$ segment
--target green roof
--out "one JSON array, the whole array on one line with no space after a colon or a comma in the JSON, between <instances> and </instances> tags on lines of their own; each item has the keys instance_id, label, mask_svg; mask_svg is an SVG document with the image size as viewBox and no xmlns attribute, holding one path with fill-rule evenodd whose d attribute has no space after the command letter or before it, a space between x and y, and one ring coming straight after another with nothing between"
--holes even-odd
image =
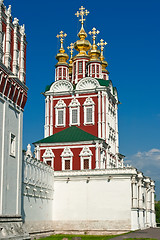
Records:
<instances>
[{"instance_id":1,"label":"green roof","mask_svg":"<svg viewBox=\"0 0 160 240\"><path fill-rule=\"evenodd\" d=\"M45 88L45 92L50 90L50 88L53 83L53 81L51 84L46 86Z\"/></svg>"},{"instance_id":2,"label":"green roof","mask_svg":"<svg viewBox=\"0 0 160 240\"><path fill-rule=\"evenodd\" d=\"M103 141L103 139L101 139L91 134L90 134L75 126L72 126L68 128L52 135L46 138L40 140L34 143L34 144L39 143L55 143L68 142L72 142L89 141L99 140Z\"/></svg>"},{"instance_id":3,"label":"green roof","mask_svg":"<svg viewBox=\"0 0 160 240\"><path fill-rule=\"evenodd\" d=\"M111 81L109 80L100 79L96 78L101 86L105 86L108 87Z\"/></svg>"}]
</instances>

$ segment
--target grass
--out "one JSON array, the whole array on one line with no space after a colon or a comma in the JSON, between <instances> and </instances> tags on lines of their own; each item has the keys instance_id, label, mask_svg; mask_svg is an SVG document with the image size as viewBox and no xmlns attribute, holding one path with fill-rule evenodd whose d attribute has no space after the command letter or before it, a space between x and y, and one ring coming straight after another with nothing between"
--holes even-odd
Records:
<instances>
[{"instance_id":1,"label":"grass","mask_svg":"<svg viewBox=\"0 0 160 240\"><path fill-rule=\"evenodd\" d=\"M156 240L158 239L148 238L128 238L126 239L124 240Z\"/></svg>"},{"instance_id":2,"label":"grass","mask_svg":"<svg viewBox=\"0 0 160 240\"><path fill-rule=\"evenodd\" d=\"M107 240L111 238L115 237L115 235L113 236L114 235L110 236L112 235L108 236L100 235L101 236L97 235L62 235L56 234L58 235L53 235L49 237L43 238L41 239L46 240L62 240L64 238L68 238L68 240L72 240L73 237L81 237L82 240Z\"/></svg>"},{"instance_id":3,"label":"grass","mask_svg":"<svg viewBox=\"0 0 160 240\"><path fill-rule=\"evenodd\" d=\"M40 238L43 240L62 240L64 238L68 238L68 240L72 240L73 237L81 237L82 240L107 240L115 237L118 235L114 236L116 235L112 236L114 235L110 236L112 235L108 236L100 235L64 235L56 234L58 235L54 235L44 238ZM156 240L158 239L148 238L128 238L126 239L124 240Z\"/></svg>"}]
</instances>

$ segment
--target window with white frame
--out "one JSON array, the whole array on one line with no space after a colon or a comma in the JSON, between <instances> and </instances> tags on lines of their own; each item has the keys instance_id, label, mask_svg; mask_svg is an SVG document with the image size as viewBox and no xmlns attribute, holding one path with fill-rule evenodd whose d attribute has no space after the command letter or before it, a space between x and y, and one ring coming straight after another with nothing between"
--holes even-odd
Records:
<instances>
[{"instance_id":1,"label":"window with white frame","mask_svg":"<svg viewBox=\"0 0 160 240\"><path fill-rule=\"evenodd\" d=\"M80 125L80 104L77 99L74 98L69 105L70 119L70 126L73 125Z\"/></svg>"},{"instance_id":2,"label":"window with white frame","mask_svg":"<svg viewBox=\"0 0 160 240\"><path fill-rule=\"evenodd\" d=\"M84 125L90 124L94 124L95 122L95 115L94 117L95 113L94 115L95 104L93 100L91 99L93 98L88 97L84 103L83 105L84 107Z\"/></svg>"},{"instance_id":3,"label":"window with white frame","mask_svg":"<svg viewBox=\"0 0 160 240\"><path fill-rule=\"evenodd\" d=\"M82 151L81 151L79 156L80 156L81 171L82 170L87 169L91 169L92 165L92 154L93 156L91 149L90 151L89 147L83 147Z\"/></svg>"},{"instance_id":4,"label":"window with white frame","mask_svg":"<svg viewBox=\"0 0 160 240\"><path fill-rule=\"evenodd\" d=\"M57 127L59 126L63 126L64 128L66 121L66 105L62 99L60 99L57 103L55 107L56 111L55 110L56 117L55 115L56 122L55 126Z\"/></svg>"},{"instance_id":5,"label":"window with white frame","mask_svg":"<svg viewBox=\"0 0 160 240\"><path fill-rule=\"evenodd\" d=\"M69 147L65 147L61 155L62 161L62 170L72 170L73 153L72 152L70 148Z\"/></svg>"},{"instance_id":6,"label":"window with white frame","mask_svg":"<svg viewBox=\"0 0 160 240\"><path fill-rule=\"evenodd\" d=\"M14 157L15 157L16 153L16 136L14 134L10 133L10 155Z\"/></svg>"},{"instance_id":7,"label":"window with white frame","mask_svg":"<svg viewBox=\"0 0 160 240\"><path fill-rule=\"evenodd\" d=\"M54 168L54 158L55 156L51 148L46 148L46 149L42 157L43 158L43 162L47 164L53 168Z\"/></svg>"}]
</instances>

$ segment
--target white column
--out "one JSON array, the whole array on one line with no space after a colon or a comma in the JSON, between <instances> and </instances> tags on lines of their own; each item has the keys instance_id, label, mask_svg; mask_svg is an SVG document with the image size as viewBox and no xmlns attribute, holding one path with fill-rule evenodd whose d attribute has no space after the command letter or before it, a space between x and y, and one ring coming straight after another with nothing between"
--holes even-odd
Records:
<instances>
[{"instance_id":1,"label":"white column","mask_svg":"<svg viewBox=\"0 0 160 240\"><path fill-rule=\"evenodd\" d=\"M5 63L6 67L10 69L11 56L10 52L11 44L11 25L10 27L11 21L11 5L9 5L9 7L7 11L7 20L6 35L6 46L5 59Z\"/></svg>"},{"instance_id":2,"label":"white column","mask_svg":"<svg viewBox=\"0 0 160 240\"><path fill-rule=\"evenodd\" d=\"M2 30L2 10L3 0L0 0L0 62L2 62L3 52L3 40L2 33L3 35Z\"/></svg>"},{"instance_id":3,"label":"white column","mask_svg":"<svg viewBox=\"0 0 160 240\"><path fill-rule=\"evenodd\" d=\"M105 107L104 100L104 92L102 92L102 138L105 139L105 110L104 105Z\"/></svg>"},{"instance_id":4,"label":"white column","mask_svg":"<svg viewBox=\"0 0 160 240\"><path fill-rule=\"evenodd\" d=\"M86 70L85 65L85 61L83 59L83 79L85 76Z\"/></svg>"},{"instance_id":5,"label":"white column","mask_svg":"<svg viewBox=\"0 0 160 240\"><path fill-rule=\"evenodd\" d=\"M17 77L18 75L18 68L19 70L18 61L18 32L19 20L16 18L15 17L13 22L14 28L14 40L13 55L13 75L14 73Z\"/></svg>"},{"instance_id":6,"label":"white column","mask_svg":"<svg viewBox=\"0 0 160 240\"><path fill-rule=\"evenodd\" d=\"M132 208L137 208L137 202L138 204L137 199L137 189L138 191L137 186L137 182L134 176L132 179Z\"/></svg>"},{"instance_id":7,"label":"white column","mask_svg":"<svg viewBox=\"0 0 160 240\"><path fill-rule=\"evenodd\" d=\"M53 96L51 96L50 99L50 105L51 103L50 110L50 135L54 134L53 133Z\"/></svg>"},{"instance_id":8,"label":"white column","mask_svg":"<svg viewBox=\"0 0 160 240\"><path fill-rule=\"evenodd\" d=\"M115 108L115 115L116 113L115 120L115 133L116 137L115 135L116 139L116 143L115 141L116 147L116 153L119 153L119 141L118 126L118 107L116 103Z\"/></svg>"},{"instance_id":9,"label":"white column","mask_svg":"<svg viewBox=\"0 0 160 240\"><path fill-rule=\"evenodd\" d=\"M49 96L47 96L46 99L46 109L45 113L46 117L45 116L46 121L45 128L45 137L48 137L49 135Z\"/></svg>"},{"instance_id":10,"label":"white column","mask_svg":"<svg viewBox=\"0 0 160 240\"><path fill-rule=\"evenodd\" d=\"M140 178L139 182L138 187L139 185L138 189L139 189L138 195L139 197L138 202L139 202L138 206L141 210L143 208L142 195L142 181Z\"/></svg>"},{"instance_id":11,"label":"white column","mask_svg":"<svg viewBox=\"0 0 160 240\"><path fill-rule=\"evenodd\" d=\"M99 148L98 150L99 145L100 144L96 143L96 169L99 169L99 156L98 152Z\"/></svg>"},{"instance_id":12,"label":"white column","mask_svg":"<svg viewBox=\"0 0 160 240\"><path fill-rule=\"evenodd\" d=\"M22 27L21 25L20 31L21 35L21 39L20 52L20 56L19 71L19 77L21 82L24 82L25 76L25 65L24 67L25 61L25 53L24 55L25 47L25 29L24 24Z\"/></svg>"},{"instance_id":13,"label":"white column","mask_svg":"<svg viewBox=\"0 0 160 240\"><path fill-rule=\"evenodd\" d=\"M98 137L101 138L101 98L100 91L98 91Z\"/></svg>"}]
</instances>

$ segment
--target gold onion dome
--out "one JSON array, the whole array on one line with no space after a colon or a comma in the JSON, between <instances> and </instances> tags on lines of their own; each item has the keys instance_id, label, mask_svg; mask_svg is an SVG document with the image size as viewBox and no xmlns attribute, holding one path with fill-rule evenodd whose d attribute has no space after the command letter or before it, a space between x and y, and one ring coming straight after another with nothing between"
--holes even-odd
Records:
<instances>
[{"instance_id":1,"label":"gold onion dome","mask_svg":"<svg viewBox=\"0 0 160 240\"><path fill-rule=\"evenodd\" d=\"M76 55L78 56L87 56L86 50L87 52L91 47L91 45L89 41L84 39L87 37L87 33L85 31L83 27L84 21L85 21L84 16L85 14L86 16L90 13L82 7L84 6L81 6L81 8L78 9L81 10L76 12L78 13L74 14L78 16L77 17L81 16L81 19L78 21L81 21L81 29L79 33L78 34L78 38L79 36L80 40L77 40L74 45L74 48L78 51L80 52Z\"/></svg>"},{"instance_id":2,"label":"gold onion dome","mask_svg":"<svg viewBox=\"0 0 160 240\"><path fill-rule=\"evenodd\" d=\"M90 57L90 61L98 60L99 62L100 52L97 48L97 46L95 42L96 36L96 35L100 33L97 29L96 31L96 28L93 28L92 31L89 32L90 35L94 35L92 36L93 42L92 48L88 53Z\"/></svg>"},{"instance_id":3,"label":"gold onion dome","mask_svg":"<svg viewBox=\"0 0 160 240\"><path fill-rule=\"evenodd\" d=\"M55 36L58 38L60 38L61 45L61 49L60 47L59 52L56 56L56 58L58 61L57 65L63 64L67 64L68 65L67 61L69 58L68 54L66 53L65 52L64 47L63 49L63 44L64 38L68 35L62 31L61 31L59 35Z\"/></svg>"},{"instance_id":4,"label":"gold onion dome","mask_svg":"<svg viewBox=\"0 0 160 240\"><path fill-rule=\"evenodd\" d=\"M101 46L101 50L100 59L102 63L102 71L106 72L107 74L108 72L109 71L105 68L108 66L107 60L106 62L105 59L103 55L104 46L107 45L107 42L103 42L105 41L102 39L99 41L101 42L96 45Z\"/></svg>"}]
</instances>

